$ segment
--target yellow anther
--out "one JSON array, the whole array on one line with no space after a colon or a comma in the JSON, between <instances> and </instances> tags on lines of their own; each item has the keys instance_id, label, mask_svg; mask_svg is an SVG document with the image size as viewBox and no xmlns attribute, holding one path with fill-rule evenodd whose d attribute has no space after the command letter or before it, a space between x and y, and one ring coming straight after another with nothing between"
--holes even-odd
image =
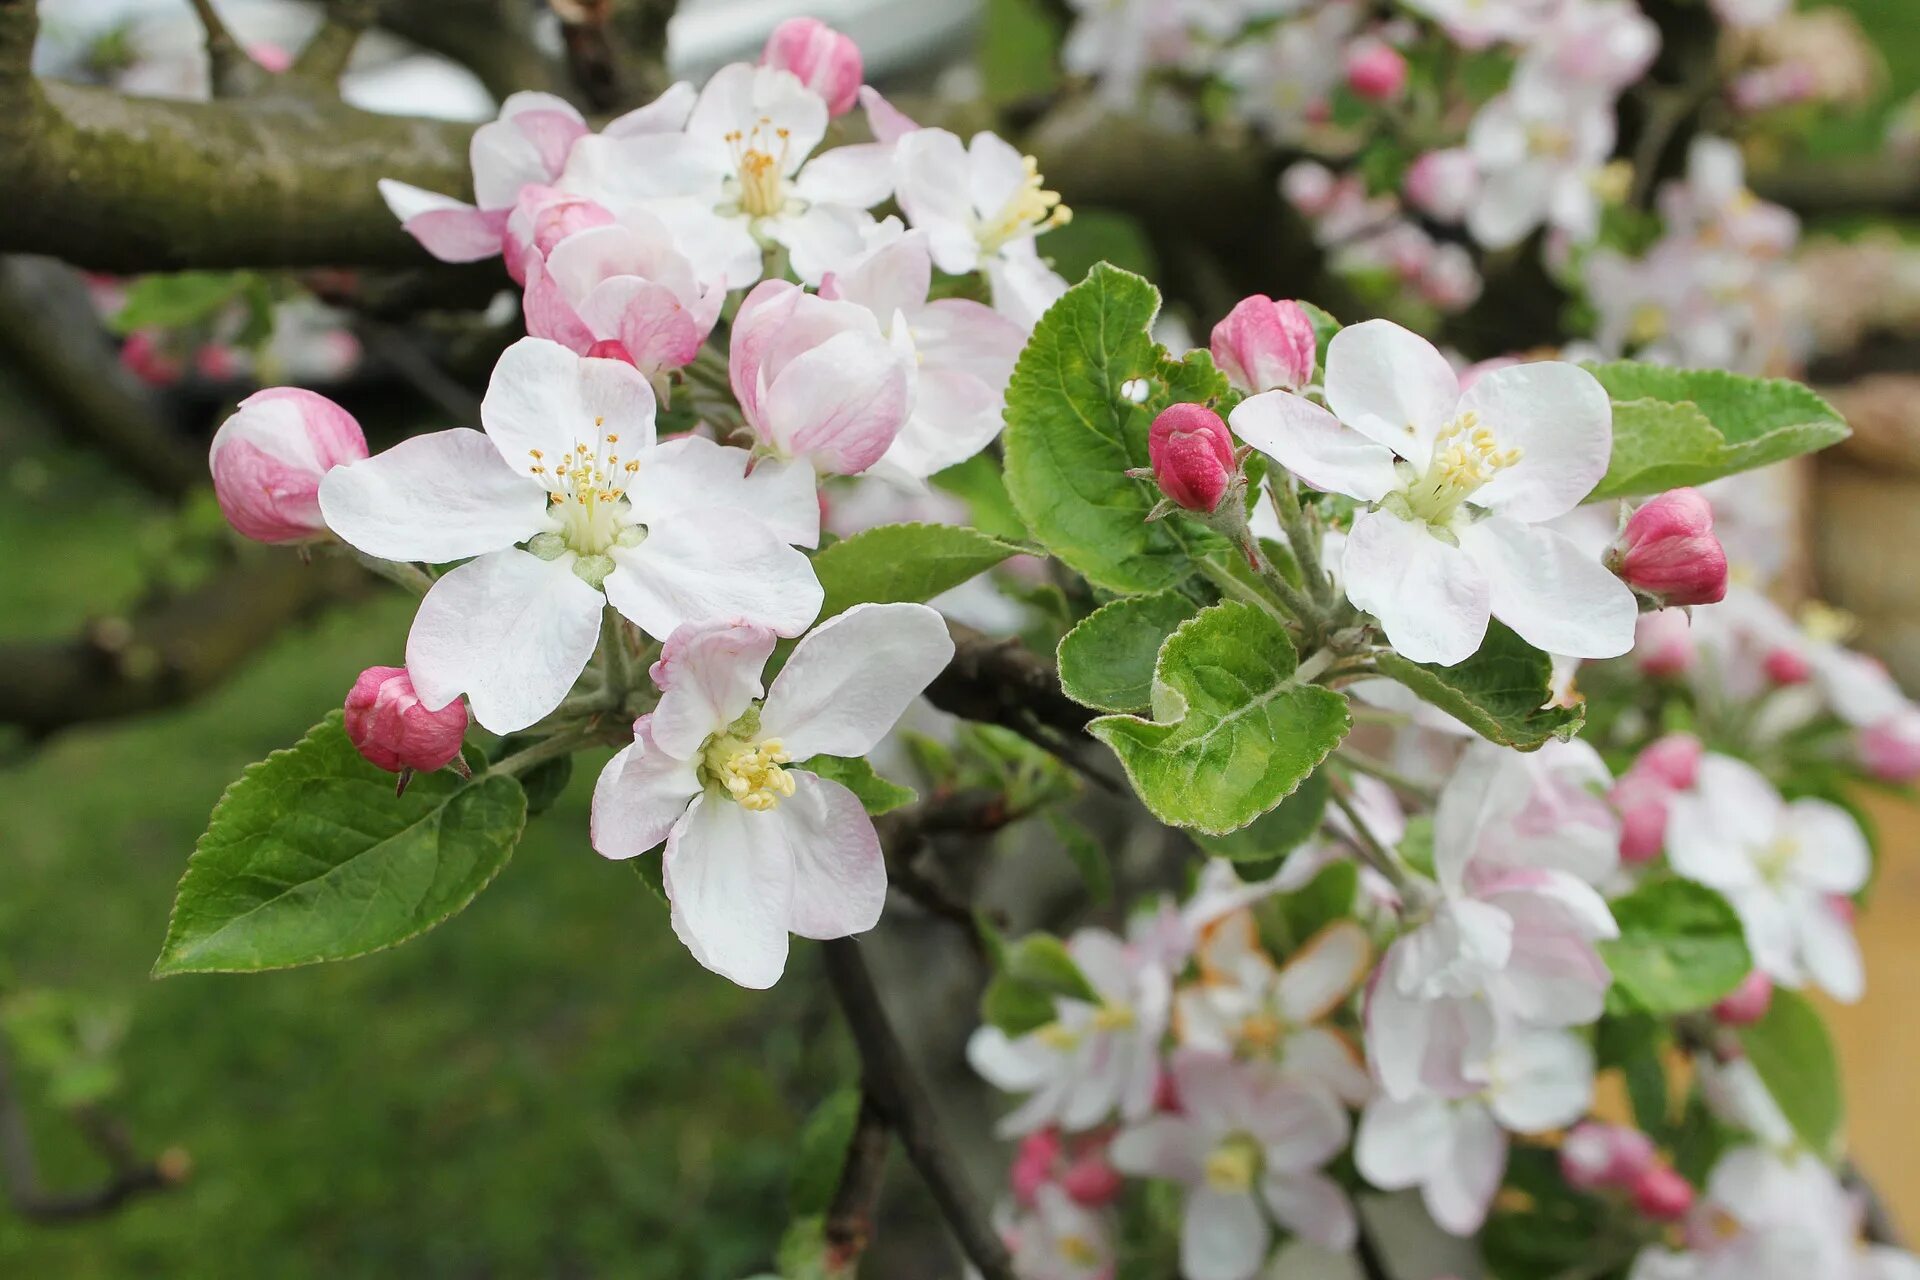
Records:
<instances>
[{"instance_id":1,"label":"yellow anther","mask_svg":"<svg viewBox=\"0 0 1920 1280\"><path fill-rule=\"evenodd\" d=\"M1124 1030L1133 1027L1137 1021L1135 1012L1131 1006L1121 1003L1107 1003L1100 1006L1096 1011L1093 1018L1093 1025L1097 1030L1106 1031Z\"/></svg>"},{"instance_id":2,"label":"yellow anther","mask_svg":"<svg viewBox=\"0 0 1920 1280\"><path fill-rule=\"evenodd\" d=\"M779 739L769 739L757 744L749 744L730 737L722 737L709 748L706 759L712 775L733 798L750 811L761 812L773 809L780 800L795 794L795 781L780 766L790 759Z\"/></svg>"},{"instance_id":3,"label":"yellow anther","mask_svg":"<svg viewBox=\"0 0 1920 1280\"><path fill-rule=\"evenodd\" d=\"M1011 241L1069 223L1072 210L1063 204L1057 192L1043 189L1036 158L1026 155L1022 161L1025 178L999 211L977 225L976 236L984 252L993 253Z\"/></svg>"},{"instance_id":4,"label":"yellow anther","mask_svg":"<svg viewBox=\"0 0 1920 1280\"><path fill-rule=\"evenodd\" d=\"M1227 1139L1208 1156L1203 1170L1207 1185L1214 1191L1226 1194L1245 1192L1251 1188L1258 1174L1261 1158L1259 1149L1252 1139L1243 1135L1236 1135Z\"/></svg>"},{"instance_id":5,"label":"yellow anther","mask_svg":"<svg viewBox=\"0 0 1920 1280\"><path fill-rule=\"evenodd\" d=\"M1033 1033L1044 1045L1059 1051L1069 1051L1077 1047L1081 1040L1081 1035L1057 1021L1041 1026Z\"/></svg>"},{"instance_id":6,"label":"yellow anther","mask_svg":"<svg viewBox=\"0 0 1920 1280\"><path fill-rule=\"evenodd\" d=\"M544 455L539 449L530 449L528 452L531 457L537 460L542 459Z\"/></svg>"},{"instance_id":7,"label":"yellow anther","mask_svg":"<svg viewBox=\"0 0 1920 1280\"><path fill-rule=\"evenodd\" d=\"M1262 1011L1245 1018L1239 1028L1238 1039L1242 1048L1248 1052L1262 1054L1271 1053L1279 1044L1285 1035L1286 1027L1283 1021L1270 1011Z\"/></svg>"},{"instance_id":8,"label":"yellow anther","mask_svg":"<svg viewBox=\"0 0 1920 1280\"><path fill-rule=\"evenodd\" d=\"M1096 1246L1084 1236L1069 1234L1059 1238L1056 1243L1056 1249L1063 1260L1076 1267L1089 1268L1099 1264L1101 1256Z\"/></svg>"}]
</instances>

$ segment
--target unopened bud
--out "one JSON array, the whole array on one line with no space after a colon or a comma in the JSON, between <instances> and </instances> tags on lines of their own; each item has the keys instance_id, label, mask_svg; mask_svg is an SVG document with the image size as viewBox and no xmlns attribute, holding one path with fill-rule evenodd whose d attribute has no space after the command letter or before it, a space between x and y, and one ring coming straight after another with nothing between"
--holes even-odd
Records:
<instances>
[{"instance_id":1,"label":"unopened bud","mask_svg":"<svg viewBox=\"0 0 1920 1280\"><path fill-rule=\"evenodd\" d=\"M1356 41L1347 52L1345 64L1346 84L1358 96L1369 101L1386 102L1399 98L1407 86L1408 66L1405 57L1396 49L1380 39L1367 38Z\"/></svg>"},{"instance_id":2,"label":"unopened bud","mask_svg":"<svg viewBox=\"0 0 1920 1280\"><path fill-rule=\"evenodd\" d=\"M863 61L859 48L852 39L814 18L794 17L780 23L769 36L761 56L762 65L788 70L827 102L830 116L837 117L850 110L856 103L863 80Z\"/></svg>"},{"instance_id":3,"label":"unopened bud","mask_svg":"<svg viewBox=\"0 0 1920 1280\"><path fill-rule=\"evenodd\" d=\"M1298 302L1255 295L1242 299L1212 330L1209 347L1215 364L1237 389L1252 394L1274 389L1299 390L1311 381L1316 363L1317 341L1312 320Z\"/></svg>"},{"instance_id":4,"label":"unopened bud","mask_svg":"<svg viewBox=\"0 0 1920 1280\"><path fill-rule=\"evenodd\" d=\"M1035 1202L1037 1190L1054 1179L1054 1167L1063 1149L1057 1129L1046 1128L1027 1135L1017 1149L1009 1176L1011 1189L1016 1199L1021 1205L1031 1208Z\"/></svg>"},{"instance_id":5,"label":"unopened bud","mask_svg":"<svg viewBox=\"0 0 1920 1280\"><path fill-rule=\"evenodd\" d=\"M327 533L317 497L321 478L329 469L368 458L366 442L356 419L332 401L305 389L282 387L260 391L242 401L237 412L223 423L213 439L208 460L217 499L230 524L245 537L265 543L293 543L319 538Z\"/></svg>"},{"instance_id":6,"label":"unopened bud","mask_svg":"<svg viewBox=\"0 0 1920 1280\"><path fill-rule=\"evenodd\" d=\"M1631 767L1630 772L1650 777L1675 790L1689 790L1697 783L1704 747L1698 738L1689 733L1670 733L1660 738L1643 750Z\"/></svg>"},{"instance_id":7,"label":"unopened bud","mask_svg":"<svg viewBox=\"0 0 1920 1280\"><path fill-rule=\"evenodd\" d=\"M1656 1165L1656 1153L1651 1137L1638 1129L1589 1121L1576 1126L1562 1142L1559 1155L1562 1174L1570 1186L1589 1191L1612 1187L1625 1187L1634 1183Z\"/></svg>"},{"instance_id":8,"label":"unopened bud","mask_svg":"<svg viewBox=\"0 0 1920 1280\"><path fill-rule=\"evenodd\" d=\"M1107 1158L1106 1143L1099 1140L1083 1148L1060 1176L1060 1185L1077 1203L1089 1208L1100 1208L1112 1203L1119 1198L1124 1186L1124 1179Z\"/></svg>"},{"instance_id":9,"label":"unopened bud","mask_svg":"<svg viewBox=\"0 0 1920 1280\"><path fill-rule=\"evenodd\" d=\"M1787 647L1777 647L1768 652L1762 662L1763 669L1768 679L1777 685L1788 686L1806 683L1812 676L1812 667L1808 659L1800 651Z\"/></svg>"},{"instance_id":10,"label":"unopened bud","mask_svg":"<svg viewBox=\"0 0 1920 1280\"><path fill-rule=\"evenodd\" d=\"M1684 488L1669 491L1640 506L1628 519L1618 542L1608 551L1607 564L1618 576L1656 608L1716 603L1725 597L1728 580L1726 553L1712 532L1713 516L1711 505L1696 489Z\"/></svg>"},{"instance_id":11,"label":"unopened bud","mask_svg":"<svg viewBox=\"0 0 1920 1280\"><path fill-rule=\"evenodd\" d=\"M1749 971L1747 976L1735 990L1713 1006L1714 1016L1724 1024L1737 1027L1750 1025L1759 1021L1769 1011L1773 989L1773 984L1768 974L1757 967Z\"/></svg>"},{"instance_id":12,"label":"unopened bud","mask_svg":"<svg viewBox=\"0 0 1920 1280\"><path fill-rule=\"evenodd\" d=\"M1622 861L1633 864L1648 862L1659 856L1664 846L1669 814L1666 789L1646 779L1629 774L1614 785L1609 797L1621 819L1619 850Z\"/></svg>"},{"instance_id":13,"label":"unopened bud","mask_svg":"<svg viewBox=\"0 0 1920 1280\"><path fill-rule=\"evenodd\" d=\"M1909 707L1881 720L1860 733L1857 742L1859 760L1873 776L1883 781L1895 783L1909 783L1920 777L1920 708Z\"/></svg>"},{"instance_id":14,"label":"unopened bud","mask_svg":"<svg viewBox=\"0 0 1920 1280\"><path fill-rule=\"evenodd\" d=\"M344 721L347 735L362 756L377 767L392 773L439 770L458 759L468 724L468 709L459 698L437 710L428 709L416 692L404 667L370 667L361 673L346 697Z\"/></svg>"},{"instance_id":15,"label":"unopened bud","mask_svg":"<svg viewBox=\"0 0 1920 1280\"><path fill-rule=\"evenodd\" d=\"M1635 1205L1644 1216L1659 1222L1675 1222L1686 1216L1693 1204L1694 1190L1688 1181L1669 1166L1662 1164L1646 1169L1632 1185L1632 1194Z\"/></svg>"},{"instance_id":16,"label":"unopened bud","mask_svg":"<svg viewBox=\"0 0 1920 1280\"><path fill-rule=\"evenodd\" d=\"M1156 417L1150 429L1148 448L1152 474L1164 495L1178 506L1192 512L1212 514L1229 491L1238 469L1232 437L1226 424L1215 411L1198 404L1185 403L1170 406Z\"/></svg>"},{"instance_id":17,"label":"unopened bud","mask_svg":"<svg viewBox=\"0 0 1920 1280\"><path fill-rule=\"evenodd\" d=\"M1326 212L1332 204L1339 187L1339 182L1335 174L1326 166L1316 161L1302 160L1291 165L1282 173L1279 186L1283 197L1306 217L1315 218Z\"/></svg>"}]
</instances>

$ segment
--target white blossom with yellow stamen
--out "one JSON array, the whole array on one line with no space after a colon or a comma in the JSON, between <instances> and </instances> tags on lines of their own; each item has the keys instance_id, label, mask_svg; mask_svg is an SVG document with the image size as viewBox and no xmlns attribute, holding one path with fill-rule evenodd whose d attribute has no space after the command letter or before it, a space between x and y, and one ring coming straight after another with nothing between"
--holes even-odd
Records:
<instances>
[{"instance_id":1,"label":"white blossom with yellow stamen","mask_svg":"<svg viewBox=\"0 0 1920 1280\"><path fill-rule=\"evenodd\" d=\"M1035 236L1070 220L1071 212L1055 192L1048 190L1034 160L991 132L976 133L969 144L945 129L922 128L899 139L895 151L897 198L912 227L926 232L934 264L947 273L962 274L981 269L998 259L1015 257Z\"/></svg>"}]
</instances>

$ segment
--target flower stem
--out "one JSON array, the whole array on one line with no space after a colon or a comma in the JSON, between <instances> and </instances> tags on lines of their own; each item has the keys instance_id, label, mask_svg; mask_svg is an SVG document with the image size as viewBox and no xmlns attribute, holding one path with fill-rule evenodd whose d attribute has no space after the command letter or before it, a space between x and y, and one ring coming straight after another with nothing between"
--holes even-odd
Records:
<instances>
[{"instance_id":1,"label":"flower stem","mask_svg":"<svg viewBox=\"0 0 1920 1280\"><path fill-rule=\"evenodd\" d=\"M1426 804L1432 804L1437 797L1437 789L1431 785L1422 783L1371 757L1343 746L1336 754L1335 760L1357 772L1378 779L1404 796Z\"/></svg>"},{"instance_id":2,"label":"flower stem","mask_svg":"<svg viewBox=\"0 0 1920 1280\"><path fill-rule=\"evenodd\" d=\"M1361 860L1387 878L1398 894L1404 907L1411 904L1418 895L1408 870L1372 833L1353 806L1349 798L1339 788L1330 788L1330 799L1347 818L1353 833L1349 843Z\"/></svg>"},{"instance_id":3,"label":"flower stem","mask_svg":"<svg viewBox=\"0 0 1920 1280\"><path fill-rule=\"evenodd\" d=\"M593 743L597 735L589 729L582 727L556 733L491 765L487 773L520 777L537 766L568 755Z\"/></svg>"},{"instance_id":4,"label":"flower stem","mask_svg":"<svg viewBox=\"0 0 1920 1280\"><path fill-rule=\"evenodd\" d=\"M434 577L414 563L385 560L371 556L347 546L343 542L342 547L350 557L368 571L417 595L424 596L434 583Z\"/></svg>"},{"instance_id":5,"label":"flower stem","mask_svg":"<svg viewBox=\"0 0 1920 1280\"><path fill-rule=\"evenodd\" d=\"M633 653L628 643L627 627L621 615L610 604L605 607L602 620L600 649L602 670L605 680L604 692L613 698L612 705L619 705L634 688L636 681Z\"/></svg>"}]
</instances>

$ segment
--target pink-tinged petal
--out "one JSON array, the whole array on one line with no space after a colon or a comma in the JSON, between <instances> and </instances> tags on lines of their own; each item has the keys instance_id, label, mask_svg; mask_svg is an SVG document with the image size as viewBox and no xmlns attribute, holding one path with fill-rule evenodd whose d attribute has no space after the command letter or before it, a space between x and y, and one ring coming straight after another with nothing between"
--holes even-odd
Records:
<instances>
[{"instance_id":1,"label":"pink-tinged petal","mask_svg":"<svg viewBox=\"0 0 1920 1280\"><path fill-rule=\"evenodd\" d=\"M747 450L721 445L703 436L683 435L663 441L647 456L626 493L637 520L646 525L691 508L725 507L749 511L781 540L797 546L814 547L819 541L820 509L814 472L803 462L772 459L753 460Z\"/></svg>"},{"instance_id":2,"label":"pink-tinged petal","mask_svg":"<svg viewBox=\"0 0 1920 1280\"><path fill-rule=\"evenodd\" d=\"M1827 801L1805 797L1786 805L1783 826L1798 848L1790 869L1794 880L1808 887L1831 895L1851 895L1865 886L1871 874L1872 852L1858 822L1844 808Z\"/></svg>"},{"instance_id":3,"label":"pink-tinged petal","mask_svg":"<svg viewBox=\"0 0 1920 1280\"><path fill-rule=\"evenodd\" d=\"M773 632L764 627L740 622L709 622L684 625L669 634L650 673L662 696L650 719L652 738L671 754L691 760L707 737L733 723L763 692L761 674L777 640Z\"/></svg>"},{"instance_id":4,"label":"pink-tinged petal","mask_svg":"<svg viewBox=\"0 0 1920 1280\"><path fill-rule=\"evenodd\" d=\"M406 665L424 702L435 709L466 693L474 718L494 733L512 733L535 723L560 704L590 659L597 643L603 598L573 573L567 560L544 561L519 550L501 550L478 558L443 575L423 599L408 638Z\"/></svg>"},{"instance_id":5,"label":"pink-tinged petal","mask_svg":"<svg viewBox=\"0 0 1920 1280\"><path fill-rule=\"evenodd\" d=\"M1358 1220L1351 1200L1337 1182L1320 1173L1268 1174L1262 1181L1262 1196L1280 1224L1298 1236L1322 1248L1342 1253L1354 1247L1358 1233Z\"/></svg>"},{"instance_id":6,"label":"pink-tinged petal","mask_svg":"<svg viewBox=\"0 0 1920 1280\"><path fill-rule=\"evenodd\" d=\"M919 372L912 413L871 474L905 477L909 483L920 482L975 455L992 442L1003 424L1003 399L1001 393L970 374L922 367Z\"/></svg>"},{"instance_id":7,"label":"pink-tinged petal","mask_svg":"<svg viewBox=\"0 0 1920 1280\"><path fill-rule=\"evenodd\" d=\"M1491 1116L1479 1105L1467 1104L1456 1109L1443 1163L1423 1185L1423 1200L1436 1223L1452 1234L1464 1237L1475 1234L1484 1222L1507 1166L1508 1138Z\"/></svg>"},{"instance_id":8,"label":"pink-tinged petal","mask_svg":"<svg viewBox=\"0 0 1920 1280\"><path fill-rule=\"evenodd\" d=\"M209 449L209 467L219 505L231 525L244 536L266 543L298 542L322 536L327 531L318 494L326 472L367 458L366 442L354 417L325 397L297 388L269 388L248 397L217 431Z\"/></svg>"},{"instance_id":9,"label":"pink-tinged petal","mask_svg":"<svg viewBox=\"0 0 1920 1280\"><path fill-rule=\"evenodd\" d=\"M1393 452L1344 425L1325 409L1294 393L1276 390L1248 397L1231 412L1229 420L1235 434L1317 489L1376 502L1397 486Z\"/></svg>"},{"instance_id":10,"label":"pink-tinged petal","mask_svg":"<svg viewBox=\"0 0 1920 1280\"><path fill-rule=\"evenodd\" d=\"M476 204L481 208L508 210L515 204L523 187L550 183L557 174L548 168L538 143L509 119L503 118L481 125L474 133L469 146L469 156L473 174Z\"/></svg>"},{"instance_id":11,"label":"pink-tinged petal","mask_svg":"<svg viewBox=\"0 0 1920 1280\"><path fill-rule=\"evenodd\" d=\"M1281 966L1276 985L1276 1002L1289 1023L1300 1025L1317 1021L1339 1006L1363 978L1371 962L1372 950L1366 931L1353 921L1338 921L1320 930Z\"/></svg>"},{"instance_id":12,"label":"pink-tinged petal","mask_svg":"<svg viewBox=\"0 0 1920 1280\"><path fill-rule=\"evenodd\" d=\"M884 323L889 323L896 311L910 316L926 307L932 278L932 263L924 232L910 232L872 252L851 269L836 273L831 284L831 296L866 308ZM1022 341L1015 346L1016 356Z\"/></svg>"},{"instance_id":13,"label":"pink-tinged petal","mask_svg":"<svg viewBox=\"0 0 1920 1280\"><path fill-rule=\"evenodd\" d=\"M971 167L966 147L955 134L943 129L927 128L907 132L895 143L896 197L910 224L927 232L934 264L950 275L977 269L981 256L978 242L968 230L974 211L968 178Z\"/></svg>"},{"instance_id":14,"label":"pink-tinged petal","mask_svg":"<svg viewBox=\"0 0 1920 1280\"><path fill-rule=\"evenodd\" d=\"M1595 1063L1593 1048L1578 1034L1555 1031L1527 1031L1514 1033L1497 1048L1493 1072L1496 1081L1487 1103L1503 1127L1518 1133L1541 1133L1571 1125L1589 1110L1593 1098Z\"/></svg>"},{"instance_id":15,"label":"pink-tinged petal","mask_svg":"<svg viewBox=\"0 0 1920 1280\"><path fill-rule=\"evenodd\" d=\"M482 210L464 202L389 179L379 181L381 195L406 232L415 238L427 252L440 261L454 263L480 261L499 255L507 210Z\"/></svg>"},{"instance_id":16,"label":"pink-tinged petal","mask_svg":"<svg viewBox=\"0 0 1920 1280\"><path fill-rule=\"evenodd\" d=\"M329 526L340 538L366 554L390 560L442 562L505 549L548 527L546 492L528 475L514 473L483 434L469 429L455 429L410 438L374 457L329 471L319 484L319 504Z\"/></svg>"},{"instance_id":17,"label":"pink-tinged petal","mask_svg":"<svg viewBox=\"0 0 1920 1280\"><path fill-rule=\"evenodd\" d=\"M763 404L763 424L774 445L789 456L809 458L821 472L856 475L880 460L906 421L911 404L911 371L899 352L877 335L846 331L788 362L768 388Z\"/></svg>"},{"instance_id":18,"label":"pink-tinged petal","mask_svg":"<svg viewBox=\"0 0 1920 1280\"><path fill-rule=\"evenodd\" d=\"M696 359L707 333L676 292L664 285L631 275L611 278L595 287L582 303L581 315L591 333L619 342L635 366L645 374L666 373L683 367Z\"/></svg>"},{"instance_id":19,"label":"pink-tinged petal","mask_svg":"<svg viewBox=\"0 0 1920 1280\"><path fill-rule=\"evenodd\" d=\"M885 860L874 826L857 797L843 785L798 769L791 774L796 793L780 802L773 814L781 820L794 863L794 887L789 929L801 937L825 940L863 933L877 925L885 902L887 883Z\"/></svg>"},{"instance_id":20,"label":"pink-tinged petal","mask_svg":"<svg viewBox=\"0 0 1920 1280\"><path fill-rule=\"evenodd\" d=\"M763 421L767 413L764 401L769 389L791 362L839 335L853 331L884 343L873 315L855 304L817 297L788 281L768 280L755 287L741 303L730 330L729 380L750 424L764 436Z\"/></svg>"},{"instance_id":21,"label":"pink-tinged petal","mask_svg":"<svg viewBox=\"0 0 1920 1280\"><path fill-rule=\"evenodd\" d=\"M1510 869L1492 868L1483 876L1477 867L1471 881L1472 892L1485 905L1495 907L1510 919L1516 935L1529 932L1563 933L1586 940L1617 938L1619 930L1605 899L1590 885L1570 873L1542 868Z\"/></svg>"},{"instance_id":22,"label":"pink-tinged petal","mask_svg":"<svg viewBox=\"0 0 1920 1280\"><path fill-rule=\"evenodd\" d=\"M594 346L596 334L567 299L547 268L535 254L526 259L522 307L528 335L557 343L582 356Z\"/></svg>"},{"instance_id":23,"label":"pink-tinged petal","mask_svg":"<svg viewBox=\"0 0 1920 1280\"><path fill-rule=\"evenodd\" d=\"M1381 510L1357 518L1343 554L1341 575L1352 603L1378 617L1390 643L1404 656L1415 661L1453 665L1473 655L1483 640L1490 611L1491 591L1487 575L1465 550L1439 540L1422 524L1405 521Z\"/></svg>"},{"instance_id":24,"label":"pink-tinged petal","mask_svg":"<svg viewBox=\"0 0 1920 1280\"><path fill-rule=\"evenodd\" d=\"M1592 374L1575 365L1559 362L1533 362L1495 370L1478 379L1460 400L1458 413L1476 413L1480 425L1491 431L1499 448L1521 450L1517 463L1496 473L1471 499L1475 503L1530 524L1572 511L1605 475L1611 455L1612 419L1610 398Z\"/></svg>"},{"instance_id":25,"label":"pink-tinged petal","mask_svg":"<svg viewBox=\"0 0 1920 1280\"><path fill-rule=\"evenodd\" d=\"M1595 659L1621 656L1632 649L1639 609L1630 589L1563 533L1496 515L1459 530L1461 547L1474 558L1489 585L1491 612L1529 643L1554 654Z\"/></svg>"},{"instance_id":26,"label":"pink-tinged petal","mask_svg":"<svg viewBox=\"0 0 1920 1280\"><path fill-rule=\"evenodd\" d=\"M870 86L862 86L858 95L860 103L865 111L870 131L878 142L890 144L921 127L897 108Z\"/></svg>"},{"instance_id":27,"label":"pink-tinged petal","mask_svg":"<svg viewBox=\"0 0 1920 1280\"><path fill-rule=\"evenodd\" d=\"M1284 1079L1258 1092L1252 1114L1246 1117L1248 1131L1263 1146L1267 1170L1285 1173L1306 1171L1323 1165L1346 1146L1350 1131L1346 1111L1326 1092Z\"/></svg>"},{"instance_id":28,"label":"pink-tinged petal","mask_svg":"<svg viewBox=\"0 0 1920 1280\"><path fill-rule=\"evenodd\" d=\"M1799 935L1798 950L1811 982L1842 1003L1855 1003L1864 995L1865 977L1861 952L1851 927L1850 917L1826 901L1814 900L1797 915L1796 923Z\"/></svg>"},{"instance_id":29,"label":"pink-tinged petal","mask_svg":"<svg viewBox=\"0 0 1920 1280\"><path fill-rule=\"evenodd\" d=\"M1448 362L1428 341L1389 321L1376 319L1342 329L1330 342L1326 362L1325 388L1327 404L1340 421L1413 463L1422 472L1430 461L1432 443L1440 428L1453 416L1460 396L1457 378Z\"/></svg>"},{"instance_id":30,"label":"pink-tinged petal","mask_svg":"<svg viewBox=\"0 0 1920 1280\"><path fill-rule=\"evenodd\" d=\"M665 637L687 622L741 620L760 624L784 636L799 635L816 616L824 597L809 560L742 509L716 508L701 512L686 509L649 528L648 537L636 548L616 546L608 550L617 567L604 581L608 599L626 617L652 636Z\"/></svg>"},{"instance_id":31,"label":"pink-tinged petal","mask_svg":"<svg viewBox=\"0 0 1920 1280\"><path fill-rule=\"evenodd\" d=\"M1381 1097L1367 1105L1359 1123L1354 1153L1357 1169L1368 1182L1383 1190L1399 1190L1419 1185L1428 1178L1445 1152L1452 1128L1449 1104L1439 1098L1424 1096L1401 1101Z\"/></svg>"},{"instance_id":32,"label":"pink-tinged petal","mask_svg":"<svg viewBox=\"0 0 1920 1280\"><path fill-rule=\"evenodd\" d=\"M788 922L793 894L794 867L790 850L779 834L775 811L753 812L712 790L698 795L666 841L663 877L674 931L701 965L744 987L762 989L772 986L783 973L789 946Z\"/></svg>"},{"instance_id":33,"label":"pink-tinged petal","mask_svg":"<svg viewBox=\"0 0 1920 1280\"><path fill-rule=\"evenodd\" d=\"M1180 1257L1181 1275L1187 1280L1252 1280L1265 1257L1272 1234L1251 1192L1228 1193L1216 1192L1203 1183L1189 1192L1185 1207L1181 1234Z\"/></svg>"},{"instance_id":34,"label":"pink-tinged petal","mask_svg":"<svg viewBox=\"0 0 1920 1280\"><path fill-rule=\"evenodd\" d=\"M970 373L998 392L1002 392L1026 341L1026 329L1008 317L979 302L958 297L932 300L916 313L911 311L914 342L925 367Z\"/></svg>"},{"instance_id":35,"label":"pink-tinged petal","mask_svg":"<svg viewBox=\"0 0 1920 1280\"><path fill-rule=\"evenodd\" d=\"M1391 949L1383 965L1384 973L1370 991L1366 1008L1366 1042L1370 1063L1388 1097L1409 1098L1421 1093L1436 1011L1435 1003L1401 992L1394 978L1397 956Z\"/></svg>"},{"instance_id":36,"label":"pink-tinged petal","mask_svg":"<svg viewBox=\"0 0 1920 1280\"><path fill-rule=\"evenodd\" d=\"M859 604L816 628L800 642L772 686L762 710L762 733L780 738L795 761L819 754L863 756L892 728L913 698L918 696L951 659L954 649L946 624L937 612L919 603Z\"/></svg>"},{"instance_id":37,"label":"pink-tinged petal","mask_svg":"<svg viewBox=\"0 0 1920 1280\"><path fill-rule=\"evenodd\" d=\"M1371 1096L1373 1089L1361 1053L1346 1033L1324 1027L1308 1027L1289 1034L1283 1044L1281 1064L1288 1074L1323 1085L1349 1106L1359 1106Z\"/></svg>"},{"instance_id":38,"label":"pink-tinged petal","mask_svg":"<svg viewBox=\"0 0 1920 1280\"><path fill-rule=\"evenodd\" d=\"M670 86L649 104L628 112L608 122L601 131L601 135L615 138L677 132L683 128L697 98L697 91L690 82L680 81Z\"/></svg>"},{"instance_id":39,"label":"pink-tinged petal","mask_svg":"<svg viewBox=\"0 0 1920 1280\"><path fill-rule=\"evenodd\" d=\"M544 109L524 111L513 117L513 123L533 146L545 173L551 180L563 173L572 145L591 131L570 105L562 103L560 109Z\"/></svg>"},{"instance_id":40,"label":"pink-tinged petal","mask_svg":"<svg viewBox=\"0 0 1920 1280\"><path fill-rule=\"evenodd\" d=\"M672 756L652 742L645 718L636 729L635 742L614 755L597 779L592 801L590 839L593 849L609 859L633 858L661 844L701 788L692 762Z\"/></svg>"},{"instance_id":41,"label":"pink-tinged petal","mask_svg":"<svg viewBox=\"0 0 1920 1280\"><path fill-rule=\"evenodd\" d=\"M490 439L512 468L527 470L542 463L551 471L560 457L583 446L602 457L614 452L627 459L638 457L655 442L655 396L644 375L623 361L583 357L554 342L529 336L510 345L497 362L481 405L481 418ZM616 445L606 445L606 436L617 436Z\"/></svg>"},{"instance_id":42,"label":"pink-tinged petal","mask_svg":"<svg viewBox=\"0 0 1920 1280\"><path fill-rule=\"evenodd\" d=\"M1116 1169L1134 1176L1164 1178L1186 1183L1198 1182L1203 1178L1207 1146L1206 1138L1191 1121L1182 1116L1161 1115L1122 1130L1109 1149L1108 1155Z\"/></svg>"}]
</instances>

